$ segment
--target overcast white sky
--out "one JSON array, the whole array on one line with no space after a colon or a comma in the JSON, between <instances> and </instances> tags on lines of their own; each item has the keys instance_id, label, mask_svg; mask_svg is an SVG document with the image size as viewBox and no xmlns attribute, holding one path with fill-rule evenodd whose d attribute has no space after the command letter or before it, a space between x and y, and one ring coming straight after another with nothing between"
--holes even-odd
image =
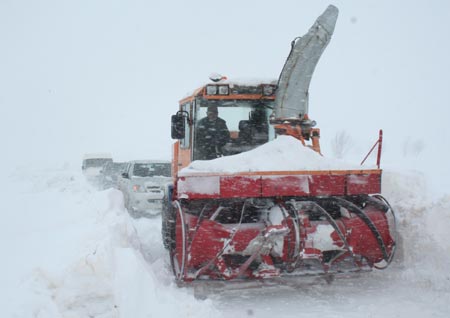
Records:
<instances>
[{"instance_id":1,"label":"overcast white sky","mask_svg":"<svg viewBox=\"0 0 450 318\"><path fill-rule=\"evenodd\" d=\"M337 6L340 12L334 36L319 62L310 87L310 115L322 130L322 143L325 149L336 132L344 129L368 149L376 138L379 127L385 130L385 156L400 157L405 139L422 140L426 145L427 164L443 168L450 148L450 129L447 123L450 117L450 49L448 33L450 29L450 1L395 1L385 0L299 1L249 1L233 0L222 2L195 0L187 1L85 0L77 1L45 0L39 1L1 0L0 5L0 102L2 165L30 163L80 163L85 152L111 152L116 160L171 158L170 117L177 109L177 102L188 92L206 82L211 72L219 72L232 78L277 78L290 48L290 42L295 37L304 34L330 2Z\"/></svg>"}]
</instances>

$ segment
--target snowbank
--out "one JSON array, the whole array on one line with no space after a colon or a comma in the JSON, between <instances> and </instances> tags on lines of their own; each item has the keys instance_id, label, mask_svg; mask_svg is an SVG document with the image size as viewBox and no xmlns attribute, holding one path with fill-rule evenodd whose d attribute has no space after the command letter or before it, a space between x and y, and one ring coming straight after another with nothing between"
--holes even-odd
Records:
<instances>
[{"instance_id":1,"label":"snowbank","mask_svg":"<svg viewBox=\"0 0 450 318\"><path fill-rule=\"evenodd\" d=\"M215 172L230 173L260 171L277 171L314 170L360 170L362 167L356 164L351 164L340 160L323 157L311 149L302 145L298 140L290 136L279 136L279 137L250 151L234 155L206 161L202 160L193 161L190 165L179 172L180 176L187 175L198 172ZM375 167L364 166L365 170L366 169Z\"/></svg>"},{"instance_id":2,"label":"snowbank","mask_svg":"<svg viewBox=\"0 0 450 318\"><path fill-rule=\"evenodd\" d=\"M10 200L6 207L9 227L0 233L1 247L9 262L0 262L0 272L3 292L0 299L3 317L39 317L43 318L64 317L215 317L221 316L209 301L199 301L190 293L176 287L168 268L160 237L160 220L143 224L130 218L123 205L122 194L116 190L96 191L86 183L80 173L69 171L33 171L29 169L15 172L8 185L2 184L2 191Z\"/></svg>"},{"instance_id":3,"label":"snowbank","mask_svg":"<svg viewBox=\"0 0 450 318\"><path fill-rule=\"evenodd\" d=\"M450 223L450 195L446 195L433 199L428 190L426 176L418 171L401 171L385 170L383 176L383 194L387 197L396 213L399 246L396 258L397 264L404 269L401 273L402 278L410 282L414 282L438 290L450 292L450 274L448 269L450 265L450 242L448 238L448 230Z\"/></svg>"}]
</instances>

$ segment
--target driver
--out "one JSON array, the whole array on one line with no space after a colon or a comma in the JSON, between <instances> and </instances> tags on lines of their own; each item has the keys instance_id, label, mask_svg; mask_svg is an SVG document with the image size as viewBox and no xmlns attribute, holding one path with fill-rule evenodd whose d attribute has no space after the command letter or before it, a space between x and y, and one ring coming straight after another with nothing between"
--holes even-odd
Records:
<instances>
[{"instance_id":1,"label":"driver","mask_svg":"<svg viewBox=\"0 0 450 318\"><path fill-rule=\"evenodd\" d=\"M223 156L222 149L229 140L230 138L230 134L226 124L226 121L219 117L218 116L218 110L217 106L209 106L207 109L207 116L198 121L196 136L197 148L197 159L202 160L209 160Z\"/></svg>"}]
</instances>

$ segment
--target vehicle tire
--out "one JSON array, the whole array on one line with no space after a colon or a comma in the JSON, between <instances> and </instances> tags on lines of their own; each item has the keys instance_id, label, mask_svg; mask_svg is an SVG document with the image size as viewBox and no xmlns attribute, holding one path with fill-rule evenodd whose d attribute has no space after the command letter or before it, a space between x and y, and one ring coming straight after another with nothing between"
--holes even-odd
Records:
<instances>
[{"instance_id":1,"label":"vehicle tire","mask_svg":"<svg viewBox=\"0 0 450 318\"><path fill-rule=\"evenodd\" d=\"M142 217L142 213L141 213L138 211L133 210L135 209L129 208L128 211L130 215L133 219L137 219Z\"/></svg>"},{"instance_id":2,"label":"vehicle tire","mask_svg":"<svg viewBox=\"0 0 450 318\"><path fill-rule=\"evenodd\" d=\"M162 238L163 244L166 249L170 251L175 248L175 223L176 217L173 205L172 206L173 185L168 185L165 189L165 194L162 206L161 214L162 226Z\"/></svg>"},{"instance_id":3,"label":"vehicle tire","mask_svg":"<svg viewBox=\"0 0 450 318\"><path fill-rule=\"evenodd\" d=\"M125 204L125 208L126 208L129 214L132 218L136 219L141 217L141 213L139 211L135 211L131 205L130 201L127 201Z\"/></svg>"},{"instance_id":4,"label":"vehicle tire","mask_svg":"<svg viewBox=\"0 0 450 318\"><path fill-rule=\"evenodd\" d=\"M169 243L170 261L171 267L177 283L182 283L185 278L185 268L187 260L187 240L186 235L187 229L184 220L182 209L172 208L173 214L173 222L170 229L171 234L173 235L171 241ZM176 247L176 240L180 246ZM177 235L179 236L177 239Z\"/></svg>"},{"instance_id":5,"label":"vehicle tire","mask_svg":"<svg viewBox=\"0 0 450 318\"><path fill-rule=\"evenodd\" d=\"M162 238L163 244L166 249L170 251L175 248L175 216L174 209L169 201L164 203L161 216L162 222Z\"/></svg>"}]
</instances>

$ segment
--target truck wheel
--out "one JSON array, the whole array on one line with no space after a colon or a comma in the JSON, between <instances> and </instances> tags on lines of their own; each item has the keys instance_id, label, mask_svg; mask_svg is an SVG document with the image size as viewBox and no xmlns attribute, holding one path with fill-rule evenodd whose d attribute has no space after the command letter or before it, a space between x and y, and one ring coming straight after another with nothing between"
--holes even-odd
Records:
<instances>
[{"instance_id":1,"label":"truck wheel","mask_svg":"<svg viewBox=\"0 0 450 318\"><path fill-rule=\"evenodd\" d=\"M183 212L178 204L178 208L172 208L173 214L173 223L171 223L171 227L170 231L173 236L171 236L171 242L169 242L170 260L171 266L177 283L182 283L185 279L185 273L187 258L187 237L186 239L187 232L187 228L185 224ZM179 246L176 246L176 242L178 242Z\"/></svg>"},{"instance_id":2,"label":"truck wheel","mask_svg":"<svg viewBox=\"0 0 450 318\"><path fill-rule=\"evenodd\" d=\"M163 206L162 213L162 238L163 244L166 249L170 251L175 248L175 215L174 210L170 202L166 202Z\"/></svg>"}]
</instances>

